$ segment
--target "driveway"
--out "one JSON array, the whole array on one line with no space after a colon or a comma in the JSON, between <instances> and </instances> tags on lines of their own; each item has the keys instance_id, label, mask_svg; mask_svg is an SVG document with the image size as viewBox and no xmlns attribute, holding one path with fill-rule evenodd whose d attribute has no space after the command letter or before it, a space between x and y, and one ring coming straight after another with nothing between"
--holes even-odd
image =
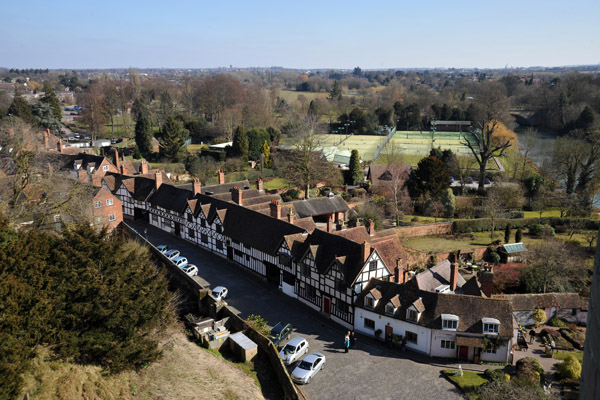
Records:
<instances>
[{"instance_id":1,"label":"driveway","mask_svg":"<svg viewBox=\"0 0 600 400\"><path fill-rule=\"evenodd\" d=\"M324 353L327 361L324 369L307 385L301 387L302 392L310 399L463 399L457 389L440 375L441 368L411 360L398 353L390 353L381 345L370 338L358 337L356 348L345 354L342 347L345 330L308 307L280 292L277 287L270 284L260 277L245 269L188 242L161 231L145 223L130 223L139 232L146 232L148 240L155 244L167 244L179 250L192 263L198 266L199 276L193 278L204 287L226 286L229 290L228 304L244 318L252 314L258 314L267 320L271 327L279 321L292 323L294 330L293 336L302 336L308 340L310 353L316 351Z\"/></svg>"}]
</instances>

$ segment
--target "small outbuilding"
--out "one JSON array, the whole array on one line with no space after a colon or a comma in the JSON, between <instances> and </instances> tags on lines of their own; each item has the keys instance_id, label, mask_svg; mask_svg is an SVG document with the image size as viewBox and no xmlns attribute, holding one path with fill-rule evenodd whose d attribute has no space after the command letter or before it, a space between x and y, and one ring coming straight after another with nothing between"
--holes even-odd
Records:
<instances>
[{"instance_id":1,"label":"small outbuilding","mask_svg":"<svg viewBox=\"0 0 600 400\"><path fill-rule=\"evenodd\" d=\"M505 244L499 247L497 251L501 258L501 262L505 263L514 262L522 262L524 254L527 250L523 242L518 242L520 243Z\"/></svg>"},{"instance_id":2,"label":"small outbuilding","mask_svg":"<svg viewBox=\"0 0 600 400\"><path fill-rule=\"evenodd\" d=\"M231 334L228 341L231 352L242 362L248 361L252 361L257 354L258 350L257 344L248 338L245 334L241 332L236 332L238 333Z\"/></svg>"}]
</instances>

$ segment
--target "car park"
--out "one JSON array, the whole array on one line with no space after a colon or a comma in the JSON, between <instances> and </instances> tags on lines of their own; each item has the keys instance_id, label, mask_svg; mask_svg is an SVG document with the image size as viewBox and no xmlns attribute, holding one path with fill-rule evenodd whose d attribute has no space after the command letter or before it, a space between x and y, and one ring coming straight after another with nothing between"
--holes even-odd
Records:
<instances>
[{"instance_id":1,"label":"car park","mask_svg":"<svg viewBox=\"0 0 600 400\"><path fill-rule=\"evenodd\" d=\"M176 266L181 267L186 266L184 265L188 264L188 261L186 257L179 256L174 258L173 257L172 261Z\"/></svg>"},{"instance_id":2,"label":"car park","mask_svg":"<svg viewBox=\"0 0 600 400\"><path fill-rule=\"evenodd\" d=\"M168 258L172 260L180 255L180 252L177 250L173 249L165 252L164 255Z\"/></svg>"},{"instance_id":3,"label":"car park","mask_svg":"<svg viewBox=\"0 0 600 400\"><path fill-rule=\"evenodd\" d=\"M293 329L291 324L284 324L279 321L272 329L269 335L269 339L272 341L275 346L279 348L282 343L290 338Z\"/></svg>"},{"instance_id":4,"label":"car park","mask_svg":"<svg viewBox=\"0 0 600 400\"><path fill-rule=\"evenodd\" d=\"M302 337L295 337L283 347L279 354L285 365L290 365L301 358L305 354L308 352L309 345L307 341Z\"/></svg>"},{"instance_id":5,"label":"car park","mask_svg":"<svg viewBox=\"0 0 600 400\"><path fill-rule=\"evenodd\" d=\"M192 277L198 275L198 269L195 264L190 264L188 263L181 267L180 267L188 276Z\"/></svg>"},{"instance_id":6,"label":"car park","mask_svg":"<svg viewBox=\"0 0 600 400\"><path fill-rule=\"evenodd\" d=\"M212 295L215 299L219 301L224 299L227 297L228 293L228 289L222 286L216 286L212 291Z\"/></svg>"},{"instance_id":7,"label":"car park","mask_svg":"<svg viewBox=\"0 0 600 400\"><path fill-rule=\"evenodd\" d=\"M170 247L167 245L162 244L164 245L159 245L158 244L157 249L164 254L165 253L169 250L170 250Z\"/></svg>"},{"instance_id":8,"label":"car park","mask_svg":"<svg viewBox=\"0 0 600 400\"><path fill-rule=\"evenodd\" d=\"M292 380L296 383L302 384L306 384L310 382L313 377L324 367L326 361L326 357L321 353L311 353L304 358L293 371L291 375Z\"/></svg>"}]
</instances>

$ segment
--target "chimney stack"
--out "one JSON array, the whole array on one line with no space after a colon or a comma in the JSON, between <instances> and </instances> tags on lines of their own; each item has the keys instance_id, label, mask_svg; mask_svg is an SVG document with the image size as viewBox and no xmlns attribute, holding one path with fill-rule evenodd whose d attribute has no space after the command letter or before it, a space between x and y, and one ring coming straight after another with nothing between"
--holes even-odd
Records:
<instances>
[{"instance_id":1,"label":"chimney stack","mask_svg":"<svg viewBox=\"0 0 600 400\"><path fill-rule=\"evenodd\" d=\"M243 205L242 202L242 192L239 187L235 186L232 189L232 199L235 203L239 205Z\"/></svg>"},{"instance_id":2,"label":"chimney stack","mask_svg":"<svg viewBox=\"0 0 600 400\"><path fill-rule=\"evenodd\" d=\"M218 180L220 185L225 184L225 177L223 169L220 169L218 173Z\"/></svg>"},{"instance_id":3,"label":"chimney stack","mask_svg":"<svg viewBox=\"0 0 600 400\"><path fill-rule=\"evenodd\" d=\"M288 214L288 221L290 224L294 224L295 217L293 208L291 208Z\"/></svg>"},{"instance_id":4,"label":"chimney stack","mask_svg":"<svg viewBox=\"0 0 600 400\"><path fill-rule=\"evenodd\" d=\"M263 189L263 182L262 178L259 178L257 181L257 189L260 191L264 190Z\"/></svg>"},{"instance_id":5,"label":"chimney stack","mask_svg":"<svg viewBox=\"0 0 600 400\"><path fill-rule=\"evenodd\" d=\"M117 169L117 170L121 170L121 166L119 158L118 150L115 147L114 152L114 162Z\"/></svg>"},{"instance_id":6,"label":"chimney stack","mask_svg":"<svg viewBox=\"0 0 600 400\"><path fill-rule=\"evenodd\" d=\"M396 266L394 270L394 280L395 282L400 284L405 283L406 273L406 271L401 266L401 259L399 258L397 259L396 260Z\"/></svg>"},{"instance_id":7,"label":"chimney stack","mask_svg":"<svg viewBox=\"0 0 600 400\"><path fill-rule=\"evenodd\" d=\"M363 261L366 261L370 255L371 251L371 247L369 242L365 241L361 244L362 255Z\"/></svg>"},{"instance_id":8,"label":"chimney stack","mask_svg":"<svg viewBox=\"0 0 600 400\"><path fill-rule=\"evenodd\" d=\"M450 276L450 290L454 292L455 291L457 287L458 275L458 265L455 261L451 263Z\"/></svg>"},{"instance_id":9,"label":"chimney stack","mask_svg":"<svg viewBox=\"0 0 600 400\"><path fill-rule=\"evenodd\" d=\"M120 173L124 175L126 175L126 171L127 172L125 167L122 163L120 166Z\"/></svg>"},{"instance_id":10,"label":"chimney stack","mask_svg":"<svg viewBox=\"0 0 600 400\"><path fill-rule=\"evenodd\" d=\"M96 187L101 187L102 185L102 177L96 174L93 174L92 177L92 185Z\"/></svg>"},{"instance_id":11,"label":"chimney stack","mask_svg":"<svg viewBox=\"0 0 600 400\"><path fill-rule=\"evenodd\" d=\"M373 236L375 232L375 227L372 219L369 219L368 221L368 225L367 230L370 236Z\"/></svg>"},{"instance_id":12,"label":"chimney stack","mask_svg":"<svg viewBox=\"0 0 600 400\"><path fill-rule=\"evenodd\" d=\"M49 129L45 129L43 134L44 136L44 149L48 149L49 145L48 146L48 141L50 133L50 131Z\"/></svg>"},{"instance_id":13,"label":"chimney stack","mask_svg":"<svg viewBox=\"0 0 600 400\"><path fill-rule=\"evenodd\" d=\"M194 195L202 193L201 192L201 182L196 178L195 178L192 183L193 191Z\"/></svg>"},{"instance_id":14,"label":"chimney stack","mask_svg":"<svg viewBox=\"0 0 600 400\"><path fill-rule=\"evenodd\" d=\"M161 186L162 182L162 171L161 173L160 171L155 173L155 189L157 189Z\"/></svg>"},{"instance_id":15,"label":"chimney stack","mask_svg":"<svg viewBox=\"0 0 600 400\"><path fill-rule=\"evenodd\" d=\"M491 297L492 296L493 286L494 274L492 270L490 268L490 271L481 271L479 277L480 284L481 290L487 297Z\"/></svg>"},{"instance_id":16,"label":"chimney stack","mask_svg":"<svg viewBox=\"0 0 600 400\"><path fill-rule=\"evenodd\" d=\"M271 201L270 206L270 213L271 217L278 219L282 218L281 217L281 206L279 202L279 201L274 199L274 200Z\"/></svg>"},{"instance_id":17,"label":"chimney stack","mask_svg":"<svg viewBox=\"0 0 600 400\"><path fill-rule=\"evenodd\" d=\"M327 232L331 233L332 231L333 233L333 216L331 214L328 216L327 223Z\"/></svg>"},{"instance_id":18,"label":"chimney stack","mask_svg":"<svg viewBox=\"0 0 600 400\"><path fill-rule=\"evenodd\" d=\"M143 159L141 162L140 169L140 173L143 174L148 174L149 172L149 166L146 160Z\"/></svg>"},{"instance_id":19,"label":"chimney stack","mask_svg":"<svg viewBox=\"0 0 600 400\"><path fill-rule=\"evenodd\" d=\"M63 152L62 139L59 138L58 142L57 143L57 149L59 153L62 153Z\"/></svg>"}]
</instances>

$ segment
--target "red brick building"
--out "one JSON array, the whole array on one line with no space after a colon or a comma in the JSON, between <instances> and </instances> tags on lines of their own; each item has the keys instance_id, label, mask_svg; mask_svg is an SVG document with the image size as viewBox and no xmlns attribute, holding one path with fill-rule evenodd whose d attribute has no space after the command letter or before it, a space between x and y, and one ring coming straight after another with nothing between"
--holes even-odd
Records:
<instances>
[{"instance_id":1,"label":"red brick building","mask_svg":"<svg viewBox=\"0 0 600 400\"><path fill-rule=\"evenodd\" d=\"M98 188L94 187L92 192L93 196L90 201L89 208L91 211L91 223L96 227L101 228L105 226L110 230L115 229L123 220L123 210L122 203L118 197L103 187Z\"/></svg>"}]
</instances>

